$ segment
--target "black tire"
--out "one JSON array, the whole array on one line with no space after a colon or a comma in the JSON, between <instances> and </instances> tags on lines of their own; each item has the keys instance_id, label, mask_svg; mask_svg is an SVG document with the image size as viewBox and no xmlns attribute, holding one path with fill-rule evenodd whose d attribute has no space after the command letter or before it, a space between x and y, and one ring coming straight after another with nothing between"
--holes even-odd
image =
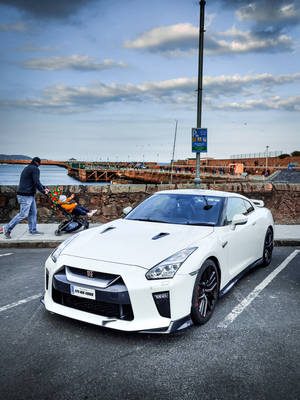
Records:
<instances>
[{"instance_id":1,"label":"black tire","mask_svg":"<svg viewBox=\"0 0 300 400\"><path fill-rule=\"evenodd\" d=\"M58 230L54 230L56 231L54 232L56 236L60 236L61 234L62 233Z\"/></svg>"},{"instance_id":2,"label":"black tire","mask_svg":"<svg viewBox=\"0 0 300 400\"><path fill-rule=\"evenodd\" d=\"M272 258L272 254L274 245L273 238L273 232L272 228L269 227L266 233L264 242L263 257L262 266L264 267L268 266L271 262Z\"/></svg>"},{"instance_id":3,"label":"black tire","mask_svg":"<svg viewBox=\"0 0 300 400\"><path fill-rule=\"evenodd\" d=\"M202 325L206 323L211 317L213 313L214 309L216 305L219 293L219 275L217 267L213 260L209 259L210 260L206 260L198 272L193 291L191 313L191 317L195 325Z\"/></svg>"}]
</instances>

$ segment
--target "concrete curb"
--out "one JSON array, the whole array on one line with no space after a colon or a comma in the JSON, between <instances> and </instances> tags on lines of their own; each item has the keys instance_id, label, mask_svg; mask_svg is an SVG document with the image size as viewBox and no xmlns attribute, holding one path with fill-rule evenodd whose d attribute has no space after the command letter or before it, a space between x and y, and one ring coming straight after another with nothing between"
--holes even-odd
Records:
<instances>
[{"instance_id":1,"label":"concrete curb","mask_svg":"<svg viewBox=\"0 0 300 400\"><path fill-rule=\"evenodd\" d=\"M0 249L3 248L54 248L56 247L67 238L63 238L65 239L54 241L23 241L9 240L1 241L0 244ZM293 247L296 246L300 246L300 239L276 239L273 244L277 247L289 246Z\"/></svg>"},{"instance_id":2,"label":"concrete curb","mask_svg":"<svg viewBox=\"0 0 300 400\"><path fill-rule=\"evenodd\" d=\"M64 240L60 241L17 241L9 240L8 238L8 240L0 242L0 249L3 248L55 248Z\"/></svg>"},{"instance_id":3,"label":"concrete curb","mask_svg":"<svg viewBox=\"0 0 300 400\"><path fill-rule=\"evenodd\" d=\"M275 241L274 239L274 244L276 247L285 246L300 246L300 239L276 239Z\"/></svg>"}]
</instances>

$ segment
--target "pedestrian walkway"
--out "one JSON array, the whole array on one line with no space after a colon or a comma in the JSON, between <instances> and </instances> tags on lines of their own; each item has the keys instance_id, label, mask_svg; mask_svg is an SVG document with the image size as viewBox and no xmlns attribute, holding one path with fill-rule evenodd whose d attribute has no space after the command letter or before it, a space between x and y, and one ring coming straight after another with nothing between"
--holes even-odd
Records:
<instances>
[{"instance_id":1,"label":"pedestrian walkway","mask_svg":"<svg viewBox=\"0 0 300 400\"><path fill-rule=\"evenodd\" d=\"M72 234L64 233L57 237L54 233L57 228L58 224L38 224L37 229L45 234L41 235L32 235L29 233L27 224L18 224L11 233L11 239L6 239L2 233L0 236L0 248L15 247L55 247L71 235ZM295 246L300 246L300 225L275 225L275 245L288 246L288 245ZM96 224L90 224L90 228L96 227L101 225L101 222Z\"/></svg>"},{"instance_id":2,"label":"pedestrian walkway","mask_svg":"<svg viewBox=\"0 0 300 400\"><path fill-rule=\"evenodd\" d=\"M296 246L300 245L300 225L275 225L275 235L274 237L276 246L277 245L291 245Z\"/></svg>"},{"instance_id":3,"label":"pedestrian walkway","mask_svg":"<svg viewBox=\"0 0 300 400\"><path fill-rule=\"evenodd\" d=\"M29 233L27 224L17 224L11 233L11 239L6 239L2 233L0 236L0 248L9 247L55 247L72 235L67 233L63 233L59 236L56 236L54 232L57 228L58 224L37 224L37 230L45 234L39 235L33 235ZM101 223L96 224L90 224L90 228L96 227L101 225Z\"/></svg>"}]
</instances>

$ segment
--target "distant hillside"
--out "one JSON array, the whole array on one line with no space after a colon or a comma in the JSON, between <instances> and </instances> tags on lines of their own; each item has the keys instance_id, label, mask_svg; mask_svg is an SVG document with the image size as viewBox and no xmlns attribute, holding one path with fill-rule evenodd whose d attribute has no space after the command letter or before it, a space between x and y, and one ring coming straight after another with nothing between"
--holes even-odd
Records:
<instances>
[{"instance_id":1,"label":"distant hillside","mask_svg":"<svg viewBox=\"0 0 300 400\"><path fill-rule=\"evenodd\" d=\"M23 155L12 155L0 154L0 159L9 160L30 160L33 158Z\"/></svg>"}]
</instances>

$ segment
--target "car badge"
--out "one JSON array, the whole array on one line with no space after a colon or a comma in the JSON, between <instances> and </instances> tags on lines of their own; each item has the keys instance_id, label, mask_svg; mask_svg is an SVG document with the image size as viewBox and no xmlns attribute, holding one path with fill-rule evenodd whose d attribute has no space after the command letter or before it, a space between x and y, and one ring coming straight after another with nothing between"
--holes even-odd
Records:
<instances>
[{"instance_id":1,"label":"car badge","mask_svg":"<svg viewBox=\"0 0 300 400\"><path fill-rule=\"evenodd\" d=\"M93 272L94 271L87 270L87 277L92 278L94 277Z\"/></svg>"}]
</instances>

